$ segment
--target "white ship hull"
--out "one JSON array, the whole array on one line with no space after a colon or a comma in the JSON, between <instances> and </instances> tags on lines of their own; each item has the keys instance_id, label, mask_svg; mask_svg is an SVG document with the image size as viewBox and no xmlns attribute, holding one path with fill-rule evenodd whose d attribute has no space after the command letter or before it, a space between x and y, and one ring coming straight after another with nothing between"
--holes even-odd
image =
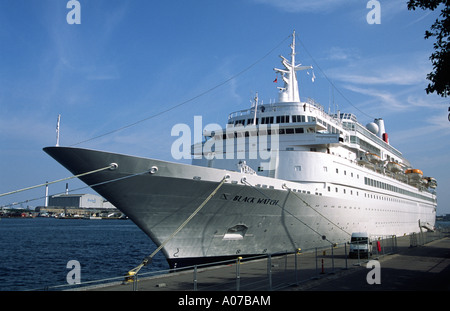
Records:
<instances>
[{"instance_id":1,"label":"white ship hull","mask_svg":"<svg viewBox=\"0 0 450 311\"><path fill-rule=\"evenodd\" d=\"M362 186L364 168L355 166L360 172L359 184L345 186L346 194L327 191L330 183L322 182L300 183L218 169L181 164L84 149L61 147L50 147L43 149L75 175L94 170L116 163L117 169L103 171L85 176L81 179L123 212L135 223L158 245L164 242L194 211L211 193L225 176L230 176L216 194L201 210L162 250L172 268L241 256L263 254L310 249L316 247L326 247L333 243L346 243L354 231L365 231L377 236L390 235L402 235L420 231L419 222L434 225L435 213L432 205L403 199L398 202L387 201L387 194L382 200L379 191L369 191ZM332 155L311 153L320 157ZM375 192L380 198L372 198ZM153 173L148 172L153 168Z\"/></svg>"}]
</instances>

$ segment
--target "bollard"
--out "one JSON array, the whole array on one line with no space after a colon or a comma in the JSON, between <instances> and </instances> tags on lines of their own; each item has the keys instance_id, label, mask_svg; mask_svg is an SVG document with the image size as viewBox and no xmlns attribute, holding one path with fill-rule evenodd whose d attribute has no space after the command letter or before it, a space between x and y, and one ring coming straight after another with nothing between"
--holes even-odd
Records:
<instances>
[{"instance_id":1,"label":"bollard","mask_svg":"<svg viewBox=\"0 0 450 311\"><path fill-rule=\"evenodd\" d=\"M295 253L295 284L298 285L299 285L298 274L298 270L297 255L301 253L301 248L298 248L296 252Z\"/></svg>"},{"instance_id":2,"label":"bollard","mask_svg":"<svg viewBox=\"0 0 450 311\"><path fill-rule=\"evenodd\" d=\"M324 271L324 261L322 258L322 267L321 274L322 274L326 273Z\"/></svg>"},{"instance_id":3,"label":"bollard","mask_svg":"<svg viewBox=\"0 0 450 311\"><path fill-rule=\"evenodd\" d=\"M194 285L194 291L197 291L197 265L195 265L194 268L194 277L193 281Z\"/></svg>"},{"instance_id":4,"label":"bollard","mask_svg":"<svg viewBox=\"0 0 450 311\"><path fill-rule=\"evenodd\" d=\"M240 262L242 258L243 257L238 257L236 263L236 291L239 291L240 289Z\"/></svg>"},{"instance_id":5,"label":"bollard","mask_svg":"<svg viewBox=\"0 0 450 311\"><path fill-rule=\"evenodd\" d=\"M134 276L133 282L133 286L132 290L134 291L138 291L138 277L137 272Z\"/></svg>"},{"instance_id":6,"label":"bollard","mask_svg":"<svg viewBox=\"0 0 450 311\"><path fill-rule=\"evenodd\" d=\"M398 244L397 237L395 234L394 238L395 242L395 251L397 254L398 250Z\"/></svg>"},{"instance_id":7,"label":"bollard","mask_svg":"<svg viewBox=\"0 0 450 311\"><path fill-rule=\"evenodd\" d=\"M268 253L267 269L269 284L269 291L273 290L272 289L272 270L271 255L269 254Z\"/></svg>"},{"instance_id":8,"label":"bollard","mask_svg":"<svg viewBox=\"0 0 450 311\"><path fill-rule=\"evenodd\" d=\"M344 243L345 260L345 270L348 270L348 256L347 249L346 245L348 244Z\"/></svg>"},{"instance_id":9,"label":"bollard","mask_svg":"<svg viewBox=\"0 0 450 311\"><path fill-rule=\"evenodd\" d=\"M336 248L337 244L332 244L331 248L332 262L332 272L330 273L334 274L335 272L334 257L334 248L335 246Z\"/></svg>"},{"instance_id":10,"label":"bollard","mask_svg":"<svg viewBox=\"0 0 450 311\"><path fill-rule=\"evenodd\" d=\"M360 241L357 241L357 245L358 249L357 251L358 257L358 265L360 266L361 265L360 258L360 250L359 245L360 247Z\"/></svg>"},{"instance_id":11,"label":"bollard","mask_svg":"<svg viewBox=\"0 0 450 311\"><path fill-rule=\"evenodd\" d=\"M318 268L318 264L317 259L318 261L317 250L317 246L315 249L315 264L316 276L317 280L319 278L318 273L319 275Z\"/></svg>"},{"instance_id":12,"label":"bollard","mask_svg":"<svg viewBox=\"0 0 450 311\"><path fill-rule=\"evenodd\" d=\"M289 252L285 251L285 257L284 255L285 259L285 272L284 270L285 274L288 270L287 269L288 257L288 253Z\"/></svg>"}]
</instances>

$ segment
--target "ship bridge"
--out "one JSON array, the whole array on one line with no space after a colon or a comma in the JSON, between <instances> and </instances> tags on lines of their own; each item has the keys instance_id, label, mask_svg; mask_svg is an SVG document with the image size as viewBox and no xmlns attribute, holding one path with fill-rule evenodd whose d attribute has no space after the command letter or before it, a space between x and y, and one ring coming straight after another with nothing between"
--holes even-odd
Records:
<instances>
[{"instance_id":1,"label":"ship bridge","mask_svg":"<svg viewBox=\"0 0 450 311\"><path fill-rule=\"evenodd\" d=\"M305 102L274 103L267 105L257 103L250 108L231 113L228 117L227 127L240 126L267 124L277 124L280 126L298 123L311 123L317 131L327 130L326 124L322 120L331 118L324 110L323 107L312 99L308 98Z\"/></svg>"},{"instance_id":2,"label":"ship bridge","mask_svg":"<svg viewBox=\"0 0 450 311\"><path fill-rule=\"evenodd\" d=\"M278 87L279 93L278 102L267 105L259 102L257 93L251 108L234 112L228 116L228 126L268 124L279 124L303 122L312 122L317 115L326 115L322 106L311 99L307 99L304 103L300 100L298 82L296 72L304 70L312 69L312 66L301 66L301 64L296 64L295 55L296 57L295 46L295 32L294 30L291 48L291 59L289 60L280 55L281 63L284 68L274 68L274 72L281 75L281 78L284 83L284 87ZM316 130L325 130L325 128L319 124Z\"/></svg>"},{"instance_id":3,"label":"ship bridge","mask_svg":"<svg viewBox=\"0 0 450 311\"><path fill-rule=\"evenodd\" d=\"M280 55L283 69L274 68L274 72L281 75L284 86L278 88L278 101L265 104L258 97L258 92L254 97L250 108L233 112L228 115L226 128L213 130L204 130L203 135L205 140L192 145L191 153L194 157L193 165L213 167L234 170L238 160L245 160L250 167L262 174L269 176L276 176L260 169L263 155L270 153L270 171L281 170L282 162L300 163L302 158L308 156L305 152L323 153L337 156L355 162L367 153L374 154L383 160L400 163L408 165L402 154L388 143L387 139L383 140L381 131L377 134L359 123L356 116L351 113L327 113L322 105L310 98L300 99L297 71L312 69L312 66L303 66L296 64L295 41L294 31L291 47L291 56L290 60ZM291 171L289 167L284 171ZM258 150L254 152L257 146Z\"/></svg>"}]
</instances>

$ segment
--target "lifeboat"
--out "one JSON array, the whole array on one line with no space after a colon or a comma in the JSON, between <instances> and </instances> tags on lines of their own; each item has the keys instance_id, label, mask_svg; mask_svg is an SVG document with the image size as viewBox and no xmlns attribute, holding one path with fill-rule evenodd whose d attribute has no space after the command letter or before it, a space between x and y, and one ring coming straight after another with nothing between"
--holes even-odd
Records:
<instances>
[{"instance_id":1,"label":"lifeboat","mask_svg":"<svg viewBox=\"0 0 450 311\"><path fill-rule=\"evenodd\" d=\"M381 162L381 158L376 154L372 153L366 153L366 158L367 156L368 161L374 164L377 164Z\"/></svg>"},{"instance_id":2,"label":"lifeboat","mask_svg":"<svg viewBox=\"0 0 450 311\"><path fill-rule=\"evenodd\" d=\"M395 173L401 172L402 170L400 164L399 164L395 162L388 162L387 165L387 169L392 172Z\"/></svg>"},{"instance_id":3,"label":"lifeboat","mask_svg":"<svg viewBox=\"0 0 450 311\"><path fill-rule=\"evenodd\" d=\"M423 172L421 170L417 169L407 169L405 172L405 174L411 179L409 180L416 181L421 181L421 180L423 176Z\"/></svg>"},{"instance_id":4,"label":"lifeboat","mask_svg":"<svg viewBox=\"0 0 450 311\"><path fill-rule=\"evenodd\" d=\"M358 158L357 163L360 165L366 165L370 164L365 156L362 156Z\"/></svg>"},{"instance_id":5,"label":"lifeboat","mask_svg":"<svg viewBox=\"0 0 450 311\"><path fill-rule=\"evenodd\" d=\"M429 181L427 177L423 177L421 181L421 183L425 188L429 187Z\"/></svg>"},{"instance_id":6,"label":"lifeboat","mask_svg":"<svg viewBox=\"0 0 450 311\"><path fill-rule=\"evenodd\" d=\"M435 189L437 186L437 182L435 178L431 177L426 177L427 181L428 187Z\"/></svg>"},{"instance_id":7,"label":"lifeboat","mask_svg":"<svg viewBox=\"0 0 450 311\"><path fill-rule=\"evenodd\" d=\"M418 174L423 176L423 172L419 169L408 169L404 172L407 174Z\"/></svg>"}]
</instances>

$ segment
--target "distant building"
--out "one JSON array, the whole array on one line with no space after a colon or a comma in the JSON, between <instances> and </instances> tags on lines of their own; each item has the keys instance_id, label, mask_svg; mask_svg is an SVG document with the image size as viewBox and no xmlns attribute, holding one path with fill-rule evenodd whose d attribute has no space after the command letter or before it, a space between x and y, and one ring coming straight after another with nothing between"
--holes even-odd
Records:
<instances>
[{"instance_id":1,"label":"distant building","mask_svg":"<svg viewBox=\"0 0 450 311\"><path fill-rule=\"evenodd\" d=\"M101 197L96 195L88 194L62 194L60 195L56 195L49 197L48 204L48 208L60 208L64 207L69 208L82 208L105 209L114 209L115 207L109 202L105 200Z\"/></svg>"},{"instance_id":2,"label":"distant building","mask_svg":"<svg viewBox=\"0 0 450 311\"><path fill-rule=\"evenodd\" d=\"M87 194L61 194L48 197L47 206L38 206L35 211L41 214L61 215L70 216L94 216L92 215L101 216L108 215L109 218L111 215L120 216L122 213L115 208L112 204L101 197L97 195Z\"/></svg>"}]
</instances>

